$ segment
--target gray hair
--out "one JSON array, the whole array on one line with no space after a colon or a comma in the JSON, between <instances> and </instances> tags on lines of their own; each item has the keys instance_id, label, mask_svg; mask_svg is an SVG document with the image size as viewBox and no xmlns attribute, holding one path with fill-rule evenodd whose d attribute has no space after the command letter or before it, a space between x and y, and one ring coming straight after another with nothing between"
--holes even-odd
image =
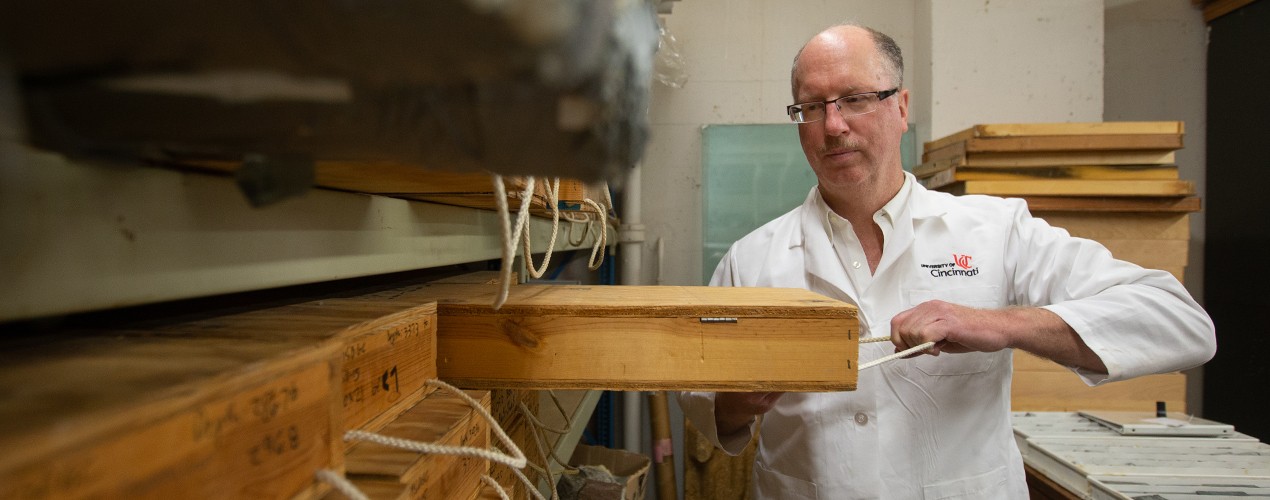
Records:
<instances>
[{"instance_id":1,"label":"gray hair","mask_svg":"<svg viewBox=\"0 0 1270 500\"><path fill-rule=\"evenodd\" d=\"M821 32L846 27L852 27L864 30L870 35L881 58L892 78L895 87L903 87L903 58L900 48L893 38L872 28L851 22L831 26ZM795 56L791 68L791 90L794 94L795 101L797 99L796 90L797 81L796 77L800 57L807 44L805 43L799 50Z\"/></svg>"}]
</instances>

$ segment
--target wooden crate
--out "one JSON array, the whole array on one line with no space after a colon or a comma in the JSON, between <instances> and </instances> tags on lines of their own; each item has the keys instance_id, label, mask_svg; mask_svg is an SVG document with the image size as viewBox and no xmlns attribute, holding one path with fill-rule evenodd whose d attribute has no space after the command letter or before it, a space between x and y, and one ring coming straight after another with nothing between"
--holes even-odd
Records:
<instances>
[{"instance_id":1,"label":"wooden crate","mask_svg":"<svg viewBox=\"0 0 1270 500\"><path fill-rule=\"evenodd\" d=\"M374 498L475 498L481 487L480 477L490 471L488 462L479 458L424 454L369 442L357 442L349 446L345 459L347 473L351 480ZM448 392L436 391L402 414L394 421L383 428L379 433L387 436L447 446L486 448L490 446L490 426L465 401ZM488 391L467 391L468 395L480 402L483 408L490 411L490 395Z\"/></svg>"},{"instance_id":2,"label":"wooden crate","mask_svg":"<svg viewBox=\"0 0 1270 500\"><path fill-rule=\"evenodd\" d=\"M217 339L88 334L41 340L4 349L0 386L0 450L0 499L142 498L303 498L318 494L323 487L314 484L314 473L321 468L341 468L342 450L338 392L338 345L281 339L240 339L233 342Z\"/></svg>"},{"instance_id":3,"label":"wooden crate","mask_svg":"<svg viewBox=\"0 0 1270 500\"><path fill-rule=\"evenodd\" d=\"M1054 226L1064 228L1073 236L1094 240L1106 246L1116 258L1131 262L1146 268L1165 270L1173 274L1181 282L1184 278L1184 270L1188 262L1189 242L1189 217L1188 213L1160 212L1079 213L1042 211L1032 214L1045 220Z\"/></svg>"},{"instance_id":4,"label":"wooden crate","mask_svg":"<svg viewBox=\"0 0 1270 500\"><path fill-rule=\"evenodd\" d=\"M1043 359L1017 349L1014 354L1014 369L1011 390L1011 407L1013 411L1146 410L1154 409L1156 401L1165 401L1169 408L1186 411L1186 376L1181 373L1156 374L1090 387L1069 370L1051 361Z\"/></svg>"},{"instance_id":5,"label":"wooden crate","mask_svg":"<svg viewBox=\"0 0 1270 500\"><path fill-rule=\"evenodd\" d=\"M378 428L396 415L390 409L402 410L415 402L427 391L424 382L437 376L435 362L436 307L434 303L372 298L373 294L354 295L322 299L161 325L139 325L136 334L188 337L234 341L245 339L289 339L306 342L334 342L341 352L339 399L342 410L343 429Z\"/></svg>"},{"instance_id":6,"label":"wooden crate","mask_svg":"<svg viewBox=\"0 0 1270 500\"><path fill-rule=\"evenodd\" d=\"M475 289L461 299L438 299L438 373L444 379L461 386L493 388L577 388L627 390L756 390L811 391L853 390L856 384L858 328L855 307L805 290L771 288L518 285L512 288L507 302L496 312L491 307L494 288ZM799 360L795 363L771 363L772 359Z\"/></svg>"}]
</instances>

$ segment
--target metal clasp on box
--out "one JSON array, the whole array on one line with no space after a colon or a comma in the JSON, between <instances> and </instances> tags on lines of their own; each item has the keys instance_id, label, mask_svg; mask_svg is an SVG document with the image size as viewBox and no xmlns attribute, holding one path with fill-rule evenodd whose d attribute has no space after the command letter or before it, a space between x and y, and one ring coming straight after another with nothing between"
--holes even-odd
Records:
<instances>
[{"instance_id":1,"label":"metal clasp on box","mask_svg":"<svg viewBox=\"0 0 1270 500\"><path fill-rule=\"evenodd\" d=\"M702 317L698 320L703 324L724 323L737 323L739 318L729 317Z\"/></svg>"}]
</instances>

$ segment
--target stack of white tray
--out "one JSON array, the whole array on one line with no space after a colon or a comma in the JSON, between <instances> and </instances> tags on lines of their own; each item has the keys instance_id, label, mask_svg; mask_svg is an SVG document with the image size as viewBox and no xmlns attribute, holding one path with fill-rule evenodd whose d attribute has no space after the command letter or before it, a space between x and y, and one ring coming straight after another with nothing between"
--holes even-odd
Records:
<instances>
[{"instance_id":1,"label":"stack of white tray","mask_svg":"<svg viewBox=\"0 0 1270 500\"><path fill-rule=\"evenodd\" d=\"M1177 422L1156 422L1154 418L1130 419L1123 415L1093 415L1103 418L1101 423L1083 414L1064 412L1017 412L1012 416L1015 436L1026 464L1082 498L1115 499L1148 498L1159 500L1202 499L1254 495L1270 495L1270 446L1220 423L1188 418L1184 420L1197 428L1179 429ZM1173 428L1145 431L1164 435L1135 435L1143 431L1137 420L1147 421L1142 425L1156 423ZM1167 418L1181 420L1171 413ZM1207 432L1201 426L1211 427Z\"/></svg>"}]
</instances>

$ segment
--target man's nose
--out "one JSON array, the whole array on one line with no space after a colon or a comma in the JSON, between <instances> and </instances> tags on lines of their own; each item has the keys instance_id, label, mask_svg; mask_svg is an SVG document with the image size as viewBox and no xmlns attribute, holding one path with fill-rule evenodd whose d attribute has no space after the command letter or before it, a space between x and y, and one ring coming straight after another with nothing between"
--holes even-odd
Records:
<instances>
[{"instance_id":1,"label":"man's nose","mask_svg":"<svg viewBox=\"0 0 1270 500\"><path fill-rule=\"evenodd\" d=\"M835 136L846 134L851 130L837 102L833 102L826 106L824 122L825 130L826 135Z\"/></svg>"}]
</instances>

